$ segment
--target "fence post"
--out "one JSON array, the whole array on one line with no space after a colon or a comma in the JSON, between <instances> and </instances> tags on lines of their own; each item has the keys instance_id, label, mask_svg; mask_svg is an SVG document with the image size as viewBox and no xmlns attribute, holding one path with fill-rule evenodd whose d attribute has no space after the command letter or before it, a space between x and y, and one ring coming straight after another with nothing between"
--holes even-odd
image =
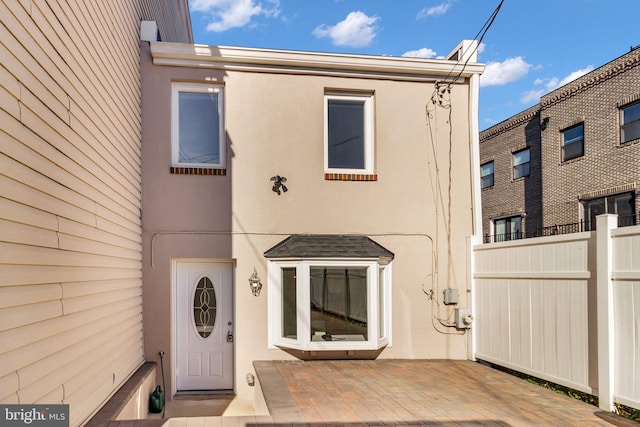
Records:
<instances>
[{"instance_id":1,"label":"fence post","mask_svg":"<svg viewBox=\"0 0 640 427\"><path fill-rule=\"evenodd\" d=\"M598 396L600 409L610 412L614 410L614 363L615 363L613 298L612 277L613 260L611 230L617 228L617 215L605 214L596 217L597 261L597 332L598 354Z\"/></svg>"}]
</instances>

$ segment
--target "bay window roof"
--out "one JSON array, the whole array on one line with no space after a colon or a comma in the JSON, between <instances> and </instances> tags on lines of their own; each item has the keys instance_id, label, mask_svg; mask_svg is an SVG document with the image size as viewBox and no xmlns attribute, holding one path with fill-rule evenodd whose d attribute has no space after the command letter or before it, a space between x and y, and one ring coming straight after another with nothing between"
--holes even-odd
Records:
<instances>
[{"instance_id":1,"label":"bay window roof","mask_svg":"<svg viewBox=\"0 0 640 427\"><path fill-rule=\"evenodd\" d=\"M393 260L394 254L373 240L366 236L362 235L330 235L296 234L290 236L264 253L265 258L373 258Z\"/></svg>"}]
</instances>

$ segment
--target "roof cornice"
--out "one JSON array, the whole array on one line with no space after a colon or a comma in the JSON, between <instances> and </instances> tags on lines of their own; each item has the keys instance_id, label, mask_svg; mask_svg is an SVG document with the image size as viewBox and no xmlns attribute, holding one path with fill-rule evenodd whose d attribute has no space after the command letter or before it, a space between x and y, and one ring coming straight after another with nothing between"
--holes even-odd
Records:
<instances>
[{"instance_id":1,"label":"roof cornice","mask_svg":"<svg viewBox=\"0 0 640 427\"><path fill-rule=\"evenodd\" d=\"M466 78L483 72L485 65L473 63L464 64L458 61L401 57L343 54L250 48L183 44L175 43L151 42L151 55L155 65L177 66L242 71L341 76L365 78L381 78L397 80L424 81L433 81L460 76Z\"/></svg>"},{"instance_id":2,"label":"roof cornice","mask_svg":"<svg viewBox=\"0 0 640 427\"><path fill-rule=\"evenodd\" d=\"M546 108L573 96L592 87L602 83L639 65L640 63L640 53L634 50L585 75L562 87L541 97L540 104L542 108Z\"/></svg>"},{"instance_id":3,"label":"roof cornice","mask_svg":"<svg viewBox=\"0 0 640 427\"><path fill-rule=\"evenodd\" d=\"M531 121L540 111L540 104L536 104L536 105L516 115L485 130L480 133L480 143L496 135Z\"/></svg>"}]
</instances>

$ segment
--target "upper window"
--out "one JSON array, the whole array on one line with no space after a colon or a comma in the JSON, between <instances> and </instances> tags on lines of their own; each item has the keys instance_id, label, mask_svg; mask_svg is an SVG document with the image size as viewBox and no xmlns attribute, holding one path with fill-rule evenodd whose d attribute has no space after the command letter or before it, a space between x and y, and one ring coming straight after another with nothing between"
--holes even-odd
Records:
<instances>
[{"instance_id":1,"label":"upper window","mask_svg":"<svg viewBox=\"0 0 640 427\"><path fill-rule=\"evenodd\" d=\"M325 172L340 173L358 173L373 174L373 155L374 151L373 130L373 95L356 95L326 94L324 98L325 106L325 135L324 150Z\"/></svg>"},{"instance_id":2,"label":"upper window","mask_svg":"<svg viewBox=\"0 0 640 427\"><path fill-rule=\"evenodd\" d=\"M621 134L621 144L635 139L640 138L640 101L621 108L620 111L621 116L620 119L621 126L620 130Z\"/></svg>"},{"instance_id":3,"label":"upper window","mask_svg":"<svg viewBox=\"0 0 640 427\"><path fill-rule=\"evenodd\" d=\"M584 124L580 124L562 131L562 161L565 161L579 157L584 156Z\"/></svg>"},{"instance_id":4,"label":"upper window","mask_svg":"<svg viewBox=\"0 0 640 427\"><path fill-rule=\"evenodd\" d=\"M494 241L497 242L520 239L522 238L522 218L520 215L511 217L498 219L494 220Z\"/></svg>"},{"instance_id":5,"label":"upper window","mask_svg":"<svg viewBox=\"0 0 640 427\"><path fill-rule=\"evenodd\" d=\"M481 165L481 187L484 188L492 187L494 184L494 162L490 161Z\"/></svg>"},{"instance_id":6,"label":"upper window","mask_svg":"<svg viewBox=\"0 0 640 427\"><path fill-rule=\"evenodd\" d=\"M225 139L223 87L219 85L191 84L174 83L172 87L172 166L203 168L225 168Z\"/></svg>"},{"instance_id":7,"label":"upper window","mask_svg":"<svg viewBox=\"0 0 640 427\"><path fill-rule=\"evenodd\" d=\"M269 345L304 350L375 350L390 344L391 320L391 262L393 254L365 236L293 235L267 251L269 286Z\"/></svg>"},{"instance_id":8,"label":"upper window","mask_svg":"<svg viewBox=\"0 0 640 427\"><path fill-rule=\"evenodd\" d=\"M531 149L527 148L513 153L513 179L529 176L530 172L530 150Z\"/></svg>"}]
</instances>

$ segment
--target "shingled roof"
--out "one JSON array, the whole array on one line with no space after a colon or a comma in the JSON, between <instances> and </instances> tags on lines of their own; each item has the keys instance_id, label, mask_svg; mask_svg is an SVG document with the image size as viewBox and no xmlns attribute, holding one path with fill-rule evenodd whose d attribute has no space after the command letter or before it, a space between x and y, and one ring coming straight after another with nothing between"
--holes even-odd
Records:
<instances>
[{"instance_id":1,"label":"shingled roof","mask_svg":"<svg viewBox=\"0 0 640 427\"><path fill-rule=\"evenodd\" d=\"M298 234L290 236L264 253L265 258L376 258L383 257L393 259L394 254L379 244L368 237L363 235L320 235Z\"/></svg>"}]
</instances>

